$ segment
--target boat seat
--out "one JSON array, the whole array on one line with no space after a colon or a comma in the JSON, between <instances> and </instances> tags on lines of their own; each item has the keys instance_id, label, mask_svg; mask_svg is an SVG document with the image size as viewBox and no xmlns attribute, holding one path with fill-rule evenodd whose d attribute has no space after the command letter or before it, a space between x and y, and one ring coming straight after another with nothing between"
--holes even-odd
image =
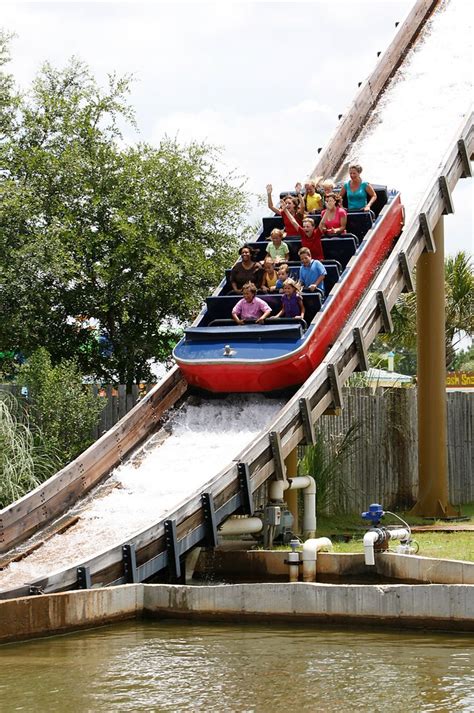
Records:
<instances>
[{"instance_id":1,"label":"boat seat","mask_svg":"<svg viewBox=\"0 0 474 713\"><path fill-rule=\"evenodd\" d=\"M280 216L274 215L272 216L267 216L262 218L262 224L263 228L261 236L267 239L270 235L271 231L275 228L284 229L284 225L283 220Z\"/></svg>"},{"instance_id":2,"label":"boat seat","mask_svg":"<svg viewBox=\"0 0 474 713\"><path fill-rule=\"evenodd\" d=\"M302 337L304 326L302 322L295 320L288 321L279 319L271 322L267 322L262 324L248 323L242 325L238 325L232 320L214 320L208 327L191 327L185 329L185 335L186 341L224 341L228 339L230 342L250 340L255 341L295 340Z\"/></svg>"},{"instance_id":3,"label":"boat seat","mask_svg":"<svg viewBox=\"0 0 474 713\"><path fill-rule=\"evenodd\" d=\"M232 309L241 298L241 295L220 295L216 296L210 296L206 300L207 311L203 319L203 326L207 326L213 321L217 319L227 319L231 318ZM322 297L319 291L312 293L303 293L302 295L305 308L305 320L309 324L322 306ZM270 306L274 315L281 309L281 293L279 293L257 295Z\"/></svg>"},{"instance_id":4,"label":"boat seat","mask_svg":"<svg viewBox=\"0 0 474 713\"><path fill-rule=\"evenodd\" d=\"M353 236L348 237L324 238L322 240L323 251L326 259L334 259L338 261L344 270L352 256L355 254L357 247L357 239Z\"/></svg>"},{"instance_id":5,"label":"boat seat","mask_svg":"<svg viewBox=\"0 0 474 713\"><path fill-rule=\"evenodd\" d=\"M335 283L337 283L342 272L341 264L335 260L324 260L323 263L326 269L327 273L326 277L324 281L326 295L329 294ZM288 262L290 277L298 281L299 277L301 263L290 261ZM225 276L226 280L223 292L228 293L231 289L230 278L231 268L225 270ZM258 296L262 296L260 293Z\"/></svg>"},{"instance_id":6,"label":"boat seat","mask_svg":"<svg viewBox=\"0 0 474 713\"><path fill-rule=\"evenodd\" d=\"M356 211L352 212L348 212L347 219L347 231L357 236L359 243L360 243L366 234L372 227L374 220L373 212L360 211Z\"/></svg>"}]
</instances>

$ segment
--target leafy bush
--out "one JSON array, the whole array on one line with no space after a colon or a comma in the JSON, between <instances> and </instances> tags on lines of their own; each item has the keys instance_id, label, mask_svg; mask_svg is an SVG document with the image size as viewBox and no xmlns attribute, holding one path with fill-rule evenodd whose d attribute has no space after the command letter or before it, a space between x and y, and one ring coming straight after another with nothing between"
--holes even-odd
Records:
<instances>
[{"instance_id":1,"label":"leafy bush","mask_svg":"<svg viewBox=\"0 0 474 713\"><path fill-rule=\"evenodd\" d=\"M19 370L18 383L27 389L27 403L28 415L32 428L36 445L41 448L46 456L58 459L61 467L75 458L93 442L92 430L104 405L104 399L92 395L82 382L82 376L75 360L63 360L54 367L47 349L42 348L37 350Z\"/></svg>"},{"instance_id":2,"label":"leafy bush","mask_svg":"<svg viewBox=\"0 0 474 713\"><path fill-rule=\"evenodd\" d=\"M314 445L306 446L304 455L298 464L298 471L300 475L311 475L316 481L316 505L318 514L344 510L346 499L346 486L343 480L342 467L345 461L351 456L358 441L360 424L356 423L349 427L348 431L339 438L327 441L321 429L316 431L316 441Z\"/></svg>"}]
</instances>

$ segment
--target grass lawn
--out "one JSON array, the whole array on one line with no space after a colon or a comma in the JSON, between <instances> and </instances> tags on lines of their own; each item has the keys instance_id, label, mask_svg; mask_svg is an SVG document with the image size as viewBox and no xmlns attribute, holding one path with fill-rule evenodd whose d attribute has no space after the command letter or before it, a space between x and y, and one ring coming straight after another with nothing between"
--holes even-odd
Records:
<instances>
[{"instance_id":1,"label":"grass lawn","mask_svg":"<svg viewBox=\"0 0 474 713\"><path fill-rule=\"evenodd\" d=\"M447 559L455 559L469 561L474 561L474 530L463 532L413 532L413 538L419 545L419 555ZM363 552L363 536L367 528L361 517L356 515L343 515L339 516L318 516L317 523L317 536L333 537L334 552ZM424 526L428 525L467 524L467 522L451 523L440 521L435 522L400 512L398 514L412 527L419 525ZM469 524L474 524L474 503L462 507L462 515L469 518ZM387 515L382 519L382 525L402 524L391 516ZM391 543L390 549L394 550L397 545L395 541ZM347 541L343 541L343 536L353 537Z\"/></svg>"}]
</instances>

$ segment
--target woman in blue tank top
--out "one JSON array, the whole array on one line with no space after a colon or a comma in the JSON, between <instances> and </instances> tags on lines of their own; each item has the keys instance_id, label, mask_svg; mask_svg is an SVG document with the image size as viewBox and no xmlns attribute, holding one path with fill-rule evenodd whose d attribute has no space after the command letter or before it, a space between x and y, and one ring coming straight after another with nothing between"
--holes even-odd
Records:
<instances>
[{"instance_id":1,"label":"woman in blue tank top","mask_svg":"<svg viewBox=\"0 0 474 713\"><path fill-rule=\"evenodd\" d=\"M362 169L361 165L350 165L349 170L350 181L345 182L340 192L341 196L347 195L348 209L353 210L369 211L372 205L376 200L377 196L372 186L367 182L362 181L361 177Z\"/></svg>"}]
</instances>

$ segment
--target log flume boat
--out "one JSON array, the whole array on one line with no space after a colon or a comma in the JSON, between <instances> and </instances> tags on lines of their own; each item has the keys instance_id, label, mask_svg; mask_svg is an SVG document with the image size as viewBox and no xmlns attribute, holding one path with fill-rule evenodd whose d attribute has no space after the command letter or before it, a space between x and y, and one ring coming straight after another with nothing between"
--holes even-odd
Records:
<instances>
[{"instance_id":1,"label":"log flume boat","mask_svg":"<svg viewBox=\"0 0 474 713\"><path fill-rule=\"evenodd\" d=\"M215 545L219 524L235 512L252 514L254 495L269 478L282 477L282 463L298 444L313 442L315 423L328 408L341 404L340 387L353 371L367 366L367 349L380 331L391 327L390 312L402 291L413 289L412 271L423 252L434 250L432 231L443 213L452 212L451 192L461 177L471 175L470 161L474 154L474 116L457 93L451 76L459 77L466 63L455 42L435 42L443 35L447 16L459 12L460 0L444 2L417 0L367 81L363 82L352 104L320 157L312 175L332 175L339 181L345 173L348 153L357 152L366 171L367 166L361 146L364 139L370 149L390 107L383 104L393 85L409 84L416 93L416 103L397 96L390 99L400 115L413 108L408 127L419 147L425 141L429 118L435 110L444 127L437 130L435 140L417 153L408 145L406 135L392 123L389 138L384 137L383 175L402 191L407 221L400 237L400 194L390 194L376 221L344 268L323 307L310 316L308 330L289 339L290 348L276 357L288 362L288 384L302 384L271 423L222 470L166 514L149 527L105 550L99 541L94 556L85 561L71 560L69 567L37 576L12 590L0 584L0 599L88 587L148 581L167 570L171 579L179 580L183 557L198 544ZM183 367L176 367L130 412L77 459L40 486L0 512L0 568L40 547L42 541L71 523L71 508L157 433L168 410L188 397L185 354L176 354ZM406 81L408 58L413 47L425 70L434 74L437 95L442 95L442 111L429 82L418 81L419 71ZM271 363L262 383L248 371L238 377L257 391L271 390L275 382ZM418 187L414 190L414 173L405 167L426 154L435 160L422 171L418 170ZM449 79L441 81L439 53L449 47ZM302 374L291 365L291 352L301 349ZM425 52L429 50L430 31L438 61L426 61ZM237 352L250 343L227 339L218 349L228 344ZM191 329L207 329L202 313ZM213 355L216 369L230 366L228 362ZM401 165L406 180L395 180L393 176ZM227 392L234 375L223 375L229 383L219 385ZM325 338L317 331L325 322ZM187 379L200 381L188 371ZM388 150L397 146L397 156ZM218 291L213 297L223 301ZM253 367L243 362L242 369Z\"/></svg>"},{"instance_id":2,"label":"log flume boat","mask_svg":"<svg viewBox=\"0 0 474 713\"><path fill-rule=\"evenodd\" d=\"M349 234L345 237L323 238L322 242L327 273L324 302L319 292L302 294L308 328L304 330L298 319L269 319L263 324L237 325L230 320L232 308L240 297L227 294L228 286L226 278L206 304L193 326L185 330L185 335L173 351L175 359L188 383L192 386L212 392L271 392L304 383L324 358L349 318L401 231L403 224L403 209L399 193L377 185L376 217L372 225L372 216L367 213L348 213ZM260 258L265 254L266 240L272 219L268 219L253 248L260 248ZM260 295L276 315L280 308L282 295L274 294ZM285 240L290 245L290 257L296 258L300 244L298 240Z\"/></svg>"}]
</instances>

